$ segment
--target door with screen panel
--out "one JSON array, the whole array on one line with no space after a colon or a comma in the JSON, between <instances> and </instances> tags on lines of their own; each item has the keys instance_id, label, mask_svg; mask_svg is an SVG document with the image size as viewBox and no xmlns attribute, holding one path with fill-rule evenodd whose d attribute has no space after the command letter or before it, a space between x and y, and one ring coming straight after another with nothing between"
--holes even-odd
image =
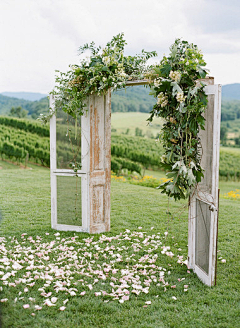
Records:
<instances>
[{"instance_id":1,"label":"door with screen panel","mask_svg":"<svg viewBox=\"0 0 240 328\"><path fill-rule=\"evenodd\" d=\"M219 209L218 198L219 161L220 131L221 101L221 86L210 84L214 81L208 78L207 83L210 83L205 88L208 98L208 103L205 115L205 130L201 130L199 134L200 141L199 149L202 155L201 164L204 169L204 177L196 190L190 197L189 211L188 264L205 284L211 286L215 284L216 265L217 237L218 207Z\"/></svg>"},{"instance_id":2,"label":"door with screen panel","mask_svg":"<svg viewBox=\"0 0 240 328\"><path fill-rule=\"evenodd\" d=\"M89 124L82 124L88 117L80 117L76 120L59 109L56 114L50 119L50 158L51 180L51 214L52 228L58 230L87 231L87 209L85 205L87 203L88 177L87 173L88 163L88 140L85 140L89 135L86 130ZM50 96L50 107L54 109L54 97Z\"/></svg>"},{"instance_id":3,"label":"door with screen panel","mask_svg":"<svg viewBox=\"0 0 240 328\"><path fill-rule=\"evenodd\" d=\"M68 116L60 110L50 119L50 157L51 179L51 214L52 228L59 230L82 231L93 233L105 232L110 230L110 197L111 175L111 93L110 90L103 96L99 96L93 95L88 98L85 114L76 120ZM50 96L50 108L54 108L54 97Z\"/></svg>"}]
</instances>

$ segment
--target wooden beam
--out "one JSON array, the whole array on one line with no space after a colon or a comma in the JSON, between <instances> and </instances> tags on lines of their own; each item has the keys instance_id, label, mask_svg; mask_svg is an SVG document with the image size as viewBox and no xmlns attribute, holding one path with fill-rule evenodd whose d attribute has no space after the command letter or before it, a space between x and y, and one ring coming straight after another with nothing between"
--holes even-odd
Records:
<instances>
[{"instance_id":1,"label":"wooden beam","mask_svg":"<svg viewBox=\"0 0 240 328\"><path fill-rule=\"evenodd\" d=\"M132 86L143 85L147 85L149 84L149 80L144 79L142 80L136 80L128 81L126 82L126 86Z\"/></svg>"},{"instance_id":2,"label":"wooden beam","mask_svg":"<svg viewBox=\"0 0 240 328\"><path fill-rule=\"evenodd\" d=\"M147 85L151 82L150 81L146 79L141 79L143 80L130 80L126 82L126 86L132 86L143 85ZM208 85L213 85L214 83L214 77L208 76L204 79L200 79L199 81L204 82Z\"/></svg>"}]
</instances>

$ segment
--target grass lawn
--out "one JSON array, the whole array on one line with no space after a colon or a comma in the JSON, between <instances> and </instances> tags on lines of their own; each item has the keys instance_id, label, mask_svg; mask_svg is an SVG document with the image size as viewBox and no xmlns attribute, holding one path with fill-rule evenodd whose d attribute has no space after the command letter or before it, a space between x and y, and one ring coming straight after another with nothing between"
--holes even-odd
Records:
<instances>
[{"instance_id":1,"label":"grass lawn","mask_svg":"<svg viewBox=\"0 0 240 328\"><path fill-rule=\"evenodd\" d=\"M112 180L111 219L111 232L94 236L87 234L52 231L50 221L50 184L49 169L34 166L30 169L22 169L0 162L1 187L0 192L0 207L2 215L0 247L1 310L3 327L135 327L239 327L240 302L239 293L239 262L239 223L240 201L220 198L217 286L210 288L202 284L193 272L181 263L187 256L187 212L185 209L179 219L178 214L185 203L170 203L176 218L169 221L167 215L168 199L157 190ZM227 188L237 188L236 184L220 182L225 192L231 191ZM222 263L220 259L226 259L226 263Z\"/></svg>"}]
</instances>

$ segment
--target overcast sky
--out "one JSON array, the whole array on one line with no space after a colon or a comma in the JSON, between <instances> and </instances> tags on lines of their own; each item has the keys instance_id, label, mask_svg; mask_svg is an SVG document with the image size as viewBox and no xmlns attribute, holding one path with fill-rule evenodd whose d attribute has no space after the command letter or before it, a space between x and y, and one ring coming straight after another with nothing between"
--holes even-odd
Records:
<instances>
[{"instance_id":1,"label":"overcast sky","mask_svg":"<svg viewBox=\"0 0 240 328\"><path fill-rule=\"evenodd\" d=\"M104 45L116 34L124 32L128 44L124 53L133 55L144 49L148 51L157 50L160 60L164 53L168 54L170 45L174 42L175 38L182 38L197 45L202 50L210 71L210 75L215 77L215 82L221 84L240 83L240 0L119 0L0 0L0 92L9 91L25 91L47 93L54 88L55 70L67 71L68 65L80 62L76 52L80 45L94 41L98 45Z\"/></svg>"}]
</instances>

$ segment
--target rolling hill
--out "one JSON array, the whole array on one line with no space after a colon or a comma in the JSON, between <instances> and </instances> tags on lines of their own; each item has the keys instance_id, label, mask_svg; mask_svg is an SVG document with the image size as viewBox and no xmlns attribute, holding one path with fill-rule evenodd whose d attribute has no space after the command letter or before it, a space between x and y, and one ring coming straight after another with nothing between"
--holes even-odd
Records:
<instances>
[{"instance_id":1,"label":"rolling hill","mask_svg":"<svg viewBox=\"0 0 240 328\"><path fill-rule=\"evenodd\" d=\"M136 86L134 87L129 87L125 89L116 91L112 95L112 112L138 112L149 113L155 101L153 97L149 95L149 88L142 86ZM11 108L20 106L24 109L28 111L28 115L34 119L38 117L40 113L46 113L48 110L48 100L43 93L25 93L21 92L17 93L7 92L2 93L4 94L0 94L0 115L8 115ZM231 108L231 113L233 106L225 103L234 102L234 106L238 110L240 106L240 83L236 83L234 84L224 85L222 88L222 97L223 101L222 112L227 108ZM233 110L233 117L235 120L235 110ZM36 99L33 101L28 99Z\"/></svg>"},{"instance_id":2,"label":"rolling hill","mask_svg":"<svg viewBox=\"0 0 240 328\"><path fill-rule=\"evenodd\" d=\"M223 85L222 90L222 96L223 100L240 100L240 83L237 83L233 84Z\"/></svg>"},{"instance_id":3,"label":"rolling hill","mask_svg":"<svg viewBox=\"0 0 240 328\"><path fill-rule=\"evenodd\" d=\"M3 92L2 95L5 96L13 98L22 99L32 101L37 101L45 97L47 97L47 94L38 93L28 92Z\"/></svg>"}]
</instances>

